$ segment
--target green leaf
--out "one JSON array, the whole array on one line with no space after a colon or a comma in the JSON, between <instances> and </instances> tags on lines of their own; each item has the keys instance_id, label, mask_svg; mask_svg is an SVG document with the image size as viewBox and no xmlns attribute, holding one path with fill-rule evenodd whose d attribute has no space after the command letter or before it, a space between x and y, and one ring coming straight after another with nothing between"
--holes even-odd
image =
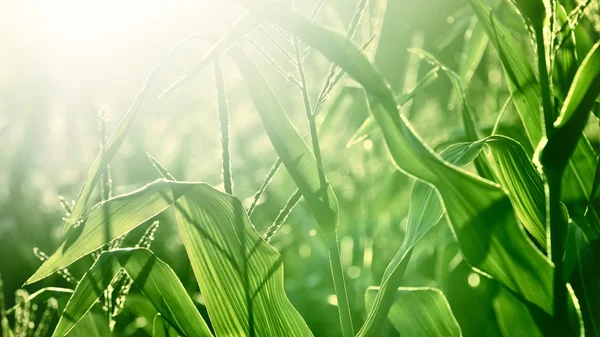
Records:
<instances>
[{"instance_id":1,"label":"green leaf","mask_svg":"<svg viewBox=\"0 0 600 337\"><path fill-rule=\"evenodd\" d=\"M574 115L579 110L584 110L580 113L591 110L591 107L586 105L586 108L580 108L587 96L593 102L600 93L600 89L598 83L600 76L600 42L597 42L592 48L583 61L576 73L558 118L554 124L558 128L564 127L567 123Z\"/></svg>"},{"instance_id":2,"label":"green leaf","mask_svg":"<svg viewBox=\"0 0 600 337\"><path fill-rule=\"evenodd\" d=\"M409 209L406 234L401 247L387 267L384 273L380 288L372 302L378 310L371 310L367 322L372 326L381 326L388 310L392 307L395 300L394 295L402 280L414 247L442 218L444 210L435 188L421 181L416 181L413 186ZM473 161L480 152L484 143L479 142L472 144L466 143L451 145L441 153L442 158L453 164L461 166Z\"/></svg>"},{"instance_id":3,"label":"green leaf","mask_svg":"<svg viewBox=\"0 0 600 337\"><path fill-rule=\"evenodd\" d=\"M443 200L450 222L464 255L471 265L497 279L504 285L547 311L552 312L552 295L553 273L551 264L532 244L518 225L508 197L496 185L478 178L441 160L415 133L406 118L398 112L392 93L381 76L355 45L341 34L312 23L284 7L275 4L261 14L302 38L308 44L322 52L325 56L335 62L366 89L374 116L382 130L390 153L398 168L404 172L436 186ZM377 327L370 326L360 332L360 336L368 334Z\"/></svg>"},{"instance_id":4,"label":"green leaf","mask_svg":"<svg viewBox=\"0 0 600 337\"><path fill-rule=\"evenodd\" d=\"M178 227L217 336L313 336L305 322L286 297L283 286L283 268L281 256L261 238L250 222L242 205L239 200L205 185L197 185L175 202L176 216Z\"/></svg>"},{"instance_id":5,"label":"green leaf","mask_svg":"<svg viewBox=\"0 0 600 337\"><path fill-rule=\"evenodd\" d=\"M437 337L441 336L456 337L462 336L461 330L443 293L439 289L422 287L424 288L398 288L395 297L395 301L389 313L389 318L396 329L402 336L409 337ZM375 287L371 287L367 290L365 300L367 307L372 306L375 296L379 289Z\"/></svg>"},{"instance_id":6,"label":"green leaf","mask_svg":"<svg viewBox=\"0 0 600 337\"><path fill-rule=\"evenodd\" d=\"M90 214L90 219L96 214L106 214L111 219L120 220L108 222L112 235L117 237L143 223L148 219L148 214L155 214L173 204L176 210L178 226L195 273L217 336L241 336L256 335L313 336L304 321L288 300L283 289L283 272L280 255L261 238L250 223L239 200L218 191L203 183L181 183L160 179L146 187L124 196L113 198L101 204ZM44 263L36 273L36 279L67 266L85 254L102 246L104 241L95 237L99 233L85 228L92 223L88 221L81 232L72 231L66 241L70 244L64 245ZM114 259L105 258L103 269L117 273L119 266ZM159 308L159 312L176 328L181 329L168 315ZM123 266L125 253L119 253L117 260ZM102 280L101 276L95 276L93 280ZM100 270L98 275L105 275Z\"/></svg>"},{"instance_id":7,"label":"green leaf","mask_svg":"<svg viewBox=\"0 0 600 337\"><path fill-rule=\"evenodd\" d=\"M238 47L234 47L229 50L229 54L236 63L242 74L249 84L248 88L273 146L308 204L321 228L329 235L333 233L337 227L339 207L335 194L328 181L325 187L321 186L319 175L322 168L318 167L315 157L289 119L271 88L254 62Z\"/></svg>"},{"instance_id":8,"label":"green leaf","mask_svg":"<svg viewBox=\"0 0 600 337\"><path fill-rule=\"evenodd\" d=\"M77 198L71 213L66 220L64 230L65 232L71 228L74 224L78 224L85 212L86 204L91 195L104 167L108 165L117 152L127 135L133 124L135 117L138 113L141 105L149 89L150 85L168 57L184 43L190 41L190 39L184 39L173 47L165 56L162 62L150 73L131 106L122 118L115 130L105 145L95 159L87 175L83 186ZM257 18L252 15L245 15L239 20L219 39L207 53L193 72L184 76L161 94L163 95L179 86L194 75L198 73L214 60L220 53L247 33L258 24Z\"/></svg>"},{"instance_id":9,"label":"green leaf","mask_svg":"<svg viewBox=\"0 0 600 337\"><path fill-rule=\"evenodd\" d=\"M93 306L122 268L128 274L161 314L183 335L190 336L212 336L202 317L187 294L183 286L171 268L165 263L160 260L150 251L144 248L136 249L120 249L103 253L78 284L64 311L54 332L53 336L65 336Z\"/></svg>"},{"instance_id":10,"label":"green leaf","mask_svg":"<svg viewBox=\"0 0 600 337\"><path fill-rule=\"evenodd\" d=\"M572 162L577 159L576 149L578 144L581 144L582 132L595 101L600 93L600 42L597 42L588 54L578 69L560 113L559 117L554 124L555 129L553 133L548 139L541 142L537 150L538 159L545 169L550 170L558 174L563 172L567 166L570 159ZM590 178L589 183L593 182L594 173Z\"/></svg>"},{"instance_id":11,"label":"green leaf","mask_svg":"<svg viewBox=\"0 0 600 337\"><path fill-rule=\"evenodd\" d=\"M109 242L127 233L146 221L157 215L169 207L190 185L174 185L158 182L144 187L129 194L119 196L101 203L90 212L84 219L84 223L74 228L66 234L66 238L64 242L50 258L44 262L38 270L27 280L27 284L38 281L61 269L65 268L77 260ZM171 187L177 187L176 191Z\"/></svg>"},{"instance_id":12,"label":"green leaf","mask_svg":"<svg viewBox=\"0 0 600 337\"><path fill-rule=\"evenodd\" d=\"M166 321L162 317L159 313L154 318L153 324L152 335L154 337L178 337L179 335L175 329Z\"/></svg>"}]
</instances>

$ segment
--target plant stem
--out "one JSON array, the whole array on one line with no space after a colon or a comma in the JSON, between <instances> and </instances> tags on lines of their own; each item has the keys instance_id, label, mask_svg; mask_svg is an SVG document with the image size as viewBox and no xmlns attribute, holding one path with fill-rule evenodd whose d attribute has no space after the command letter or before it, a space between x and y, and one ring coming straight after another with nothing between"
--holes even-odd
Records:
<instances>
[{"instance_id":1,"label":"plant stem","mask_svg":"<svg viewBox=\"0 0 600 337\"><path fill-rule=\"evenodd\" d=\"M553 302L554 330L557 336L564 336L568 334L568 324L564 323L567 318L567 297L566 286L563 276L563 258L565 247L565 240L567 233L567 225L566 220L562 213L562 206L560 200L563 169L556 169L543 164L542 169L545 180L546 212L547 246L548 255L554 266ZM543 27L534 27L536 40L538 61L538 67L542 99L545 138L550 139L555 132L554 123L556 117L552 105L552 98L546 60Z\"/></svg>"},{"instance_id":2,"label":"plant stem","mask_svg":"<svg viewBox=\"0 0 600 337\"><path fill-rule=\"evenodd\" d=\"M326 233L329 248L330 262L338 304L338 312L341 324L343 337L352 337L354 334L353 330L350 310L344 277L344 271L341 263L338 244L337 243L337 231L334 233ZM324 204L328 205L327 182L323 170L320 148L314 114L312 112L302 60L302 57L299 42L299 38L296 37L294 43L294 49L297 62L297 66L302 86L301 90L303 98L305 110L309 125L313 149L318 168L320 184L324 201Z\"/></svg>"},{"instance_id":3,"label":"plant stem","mask_svg":"<svg viewBox=\"0 0 600 337\"><path fill-rule=\"evenodd\" d=\"M338 305L338 310L342 331L342 337L351 337L354 335L350 310L344 276L344 271L341 263L337 237L337 234L331 234L327 236L331 268Z\"/></svg>"}]
</instances>

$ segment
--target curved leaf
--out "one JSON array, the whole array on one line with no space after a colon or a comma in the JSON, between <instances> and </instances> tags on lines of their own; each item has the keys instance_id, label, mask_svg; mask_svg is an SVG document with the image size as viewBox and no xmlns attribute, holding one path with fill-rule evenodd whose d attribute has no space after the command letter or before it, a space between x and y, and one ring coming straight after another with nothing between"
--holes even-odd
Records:
<instances>
[{"instance_id":1,"label":"curved leaf","mask_svg":"<svg viewBox=\"0 0 600 337\"><path fill-rule=\"evenodd\" d=\"M304 321L286 297L283 287L283 269L280 255L261 238L251 225L240 202L233 197L217 191L205 184L168 181L160 178L156 182L127 195L111 199L99 205L90 215L81 232L71 231L66 243L42 265L36 274L38 279L70 264L82 256L102 246L105 241L94 236L100 235L89 226L96 213L103 214L114 220L109 223L112 236L117 237L146 221L149 214L156 214L173 204L176 210L178 225L195 274L198 280L212 323L218 336L241 336L264 335L313 336ZM118 267L113 258L103 269L116 271ZM165 318L170 318L165 313L159 310ZM123 264L123 258L118 258L119 263ZM177 327L171 320L172 326Z\"/></svg>"},{"instance_id":2,"label":"curved leaf","mask_svg":"<svg viewBox=\"0 0 600 337\"><path fill-rule=\"evenodd\" d=\"M281 257L275 250L262 239L251 224L242 205L238 199L202 184L194 186L181 198L175 202L176 218L182 238L217 336L313 336L308 327L285 295L283 284L283 267Z\"/></svg>"},{"instance_id":3,"label":"curved leaf","mask_svg":"<svg viewBox=\"0 0 600 337\"><path fill-rule=\"evenodd\" d=\"M444 294L439 289L422 287L424 288L401 288L397 289L394 303L389 313L388 317L396 329L402 336L409 337L437 337L441 336L454 337L458 337L462 336L460 327L453 314ZM371 306L379 289L375 287L370 287L366 293L365 300L367 307Z\"/></svg>"}]
</instances>

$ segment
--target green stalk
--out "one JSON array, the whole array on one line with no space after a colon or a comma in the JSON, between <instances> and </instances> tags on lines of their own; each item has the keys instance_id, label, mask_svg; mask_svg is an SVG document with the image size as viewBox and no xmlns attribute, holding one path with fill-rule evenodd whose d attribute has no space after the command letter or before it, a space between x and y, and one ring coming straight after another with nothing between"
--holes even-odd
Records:
<instances>
[{"instance_id":1,"label":"green stalk","mask_svg":"<svg viewBox=\"0 0 600 337\"><path fill-rule=\"evenodd\" d=\"M555 326L553 330L556 336L566 336L569 332L568 325L564 320L567 316L567 295L565 282L563 278L563 258L565 247L565 240L567 233L567 223L562 213L562 206L560 202L562 177L564 170L557 170L547 166L542 161L542 170L545 182L547 245L548 256L554 265L554 285L553 311ZM556 118L553 108L549 77L547 69L543 29L542 25L534 28L536 40L538 61L538 67L542 99L543 115L545 136L548 140L555 133L554 122Z\"/></svg>"},{"instance_id":2,"label":"green stalk","mask_svg":"<svg viewBox=\"0 0 600 337\"><path fill-rule=\"evenodd\" d=\"M342 332L342 337L351 337L354 335L351 316L346 287L343 268L341 262L338 244L337 234L327 236L330 263L338 305L338 312L341 324Z\"/></svg>"},{"instance_id":3,"label":"green stalk","mask_svg":"<svg viewBox=\"0 0 600 337\"><path fill-rule=\"evenodd\" d=\"M336 229L335 233L326 233L329 251L331 269L333 277L335 290L338 302L338 310L342 331L343 337L351 337L354 335L349 304L344 277L344 271L341 264ZM320 184L322 189L326 189L327 182L323 170L322 160L315 119L314 115L312 112L302 60L302 57L298 38L295 38L294 45L295 56L297 61L297 66L301 82L301 90L303 98L306 116L308 120L310 131L313 150L318 167ZM328 204L327 193L323 193L324 203Z\"/></svg>"}]
</instances>

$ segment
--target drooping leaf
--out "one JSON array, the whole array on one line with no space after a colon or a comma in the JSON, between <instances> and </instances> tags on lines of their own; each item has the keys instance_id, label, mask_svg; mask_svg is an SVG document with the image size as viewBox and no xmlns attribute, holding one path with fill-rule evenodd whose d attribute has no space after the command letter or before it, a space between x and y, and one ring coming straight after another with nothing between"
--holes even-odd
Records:
<instances>
[{"instance_id":1,"label":"drooping leaf","mask_svg":"<svg viewBox=\"0 0 600 337\"><path fill-rule=\"evenodd\" d=\"M460 327L453 314L446 298L440 290L433 288L424 288L398 288L395 297L395 301L389 313L389 318L396 329L402 336L411 337L437 337L441 336L456 337L462 336ZM377 287L370 287L366 293L365 301L368 307L372 306L376 295L379 290Z\"/></svg>"},{"instance_id":2,"label":"drooping leaf","mask_svg":"<svg viewBox=\"0 0 600 337\"><path fill-rule=\"evenodd\" d=\"M61 317L53 335L58 337L66 335L88 312L122 269L128 274L161 314L183 335L190 336L212 336L206 324L186 292L183 286L171 268L165 263L160 260L150 251L144 248L135 249L120 249L103 253L78 284Z\"/></svg>"}]
</instances>

